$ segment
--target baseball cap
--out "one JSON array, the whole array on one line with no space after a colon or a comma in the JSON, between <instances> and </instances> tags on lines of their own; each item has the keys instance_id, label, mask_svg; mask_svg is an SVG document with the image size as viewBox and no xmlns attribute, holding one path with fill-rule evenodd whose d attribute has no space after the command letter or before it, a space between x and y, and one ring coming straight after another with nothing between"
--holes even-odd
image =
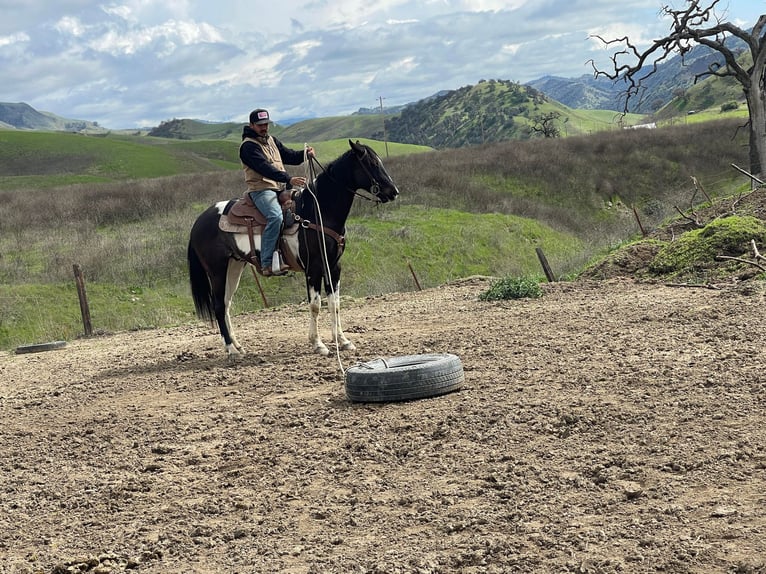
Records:
<instances>
[{"instance_id":1,"label":"baseball cap","mask_svg":"<svg viewBox=\"0 0 766 574\"><path fill-rule=\"evenodd\" d=\"M267 110L259 108L251 112L249 119L251 123L258 125L266 124L270 123L269 114Z\"/></svg>"}]
</instances>

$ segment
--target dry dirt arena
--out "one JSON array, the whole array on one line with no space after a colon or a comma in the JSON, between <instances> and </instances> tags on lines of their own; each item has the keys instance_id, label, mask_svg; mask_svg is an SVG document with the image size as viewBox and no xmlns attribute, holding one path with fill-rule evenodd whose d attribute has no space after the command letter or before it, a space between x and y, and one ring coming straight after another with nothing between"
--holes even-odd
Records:
<instances>
[{"instance_id":1,"label":"dry dirt arena","mask_svg":"<svg viewBox=\"0 0 766 574\"><path fill-rule=\"evenodd\" d=\"M235 317L237 332L251 354L234 365L226 361L217 331L203 324L71 341L59 351L0 355L0 574L87 572L347 574L360 573L766 573L766 383L764 294L754 287L684 288L617 279L547 285L541 299L482 303L477 296L490 286L490 279L474 278L435 289L345 301L340 316L358 351L327 359L310 354L307 343L308 311L302 304ZM408 402L365 404L347 401L342 368L375 358L436 352L456 353L465 368L465 383L459 392ZM329 339L327 311L321 333Z\"/></svg>"}]
</instances>

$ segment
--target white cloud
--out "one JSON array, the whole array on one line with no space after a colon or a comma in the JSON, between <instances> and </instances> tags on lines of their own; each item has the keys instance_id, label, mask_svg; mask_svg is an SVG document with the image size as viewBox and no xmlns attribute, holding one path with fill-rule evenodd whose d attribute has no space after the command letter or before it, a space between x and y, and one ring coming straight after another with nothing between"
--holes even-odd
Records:
<instances>
[{"instance_id":1,"label":"white cloud","mask_svg":"<svg viewBox=\"0 0 766 574\"><path fill-rule=\"evenodd\" d=\"M27 0L23 3L0 0L3 17L0 21L0 101L24 101L37 108L67 117L95 120L108 127L130 127L176 117L194 117L211 120L244 119L252 107L269 107L277 121L294 116L327 116L344 114L375 105L381 95L390 106L492 78L525 82L547 74L573 76L591 73L586 61L610 54L591 34L609 39L626 35L640 45L666 32L668 23L658 18L661 0L378 0L281 0L264 6L251 0L230 0L212 3L201 0ZM726 0L730 15L753 24L765 2Z\"/></svg>"},{"instance_id":2,"label":"white cloud","mask_svg":"<svg viewBox=\"0 0 766 574\"><path fill-rule=\"evenodd\" d=\"M30 36L22 31L18 33L13 34L6 36L0 36L0 48L6 46L10 46L21 43L30 42Z\"/></svg>"}]
</instances>

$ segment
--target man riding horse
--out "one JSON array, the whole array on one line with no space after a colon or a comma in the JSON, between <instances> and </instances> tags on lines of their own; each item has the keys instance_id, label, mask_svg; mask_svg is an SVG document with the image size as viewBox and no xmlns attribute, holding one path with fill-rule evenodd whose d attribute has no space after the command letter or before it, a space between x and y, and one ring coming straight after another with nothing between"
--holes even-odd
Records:
<instances>
[{"instance_id":1,"label":"man riding horse","mask_svg":"<svg viewBox=\"0 0 766 574\"><path fill-rule=\"evenodd\" d=\"M278 198L279 191L293 186L304 187L306 183L305 177L289 175L284 168L284 164L299 165L304 161L304 151L291 149L284 146L280 141L269 134L270 116L266 109L256 109L249 114L249 125L244 126L239 154L249 195L255 205L266 218L267 223L261 234L260 263L261 273L265 276L284 275L290 267L280 261L278 266L272 265L283 220L282 208ZM305 152L310 158L314 156L313 147L308 147Z\"/></svg>"}]
</instances>

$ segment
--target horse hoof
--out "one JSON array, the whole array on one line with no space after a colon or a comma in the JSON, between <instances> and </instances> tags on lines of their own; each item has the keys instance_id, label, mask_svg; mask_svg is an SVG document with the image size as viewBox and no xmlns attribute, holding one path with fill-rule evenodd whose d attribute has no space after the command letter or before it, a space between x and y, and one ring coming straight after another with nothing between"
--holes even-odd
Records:
<instances>
[{"instance_id":1,"label":"horse hoof","mask_svg":"<svg viewBox=\"0 0 766 574\"><path fill-rule=\"evenodd\" d=\"M318 346L314 348L314 353L318 354L325 357L329 356L329 349L325 346Z\"/></svg>"},{"instance_id":2,"label":"horse hoof","mask_svg":"<svg viewBox=\"0 0 766 574\"><path fill-rule=\"evenodd\" d=\"M348 341L339 348L343 351L355 351L356 349L355 345L352 342Z\"/></svg>"},{"instance_id":3,"label":"horse hoof","mask_svg":"<svg viewBox=\"0 0 766 574\"><path fill-rule=\"evenodd\" d=\"M230 344L231 345L226 345L225 349L227 354L227 358L231 361L235 361L236 360L245 354L244 350L241 346Z\"/></svg>"}]
</instances>

